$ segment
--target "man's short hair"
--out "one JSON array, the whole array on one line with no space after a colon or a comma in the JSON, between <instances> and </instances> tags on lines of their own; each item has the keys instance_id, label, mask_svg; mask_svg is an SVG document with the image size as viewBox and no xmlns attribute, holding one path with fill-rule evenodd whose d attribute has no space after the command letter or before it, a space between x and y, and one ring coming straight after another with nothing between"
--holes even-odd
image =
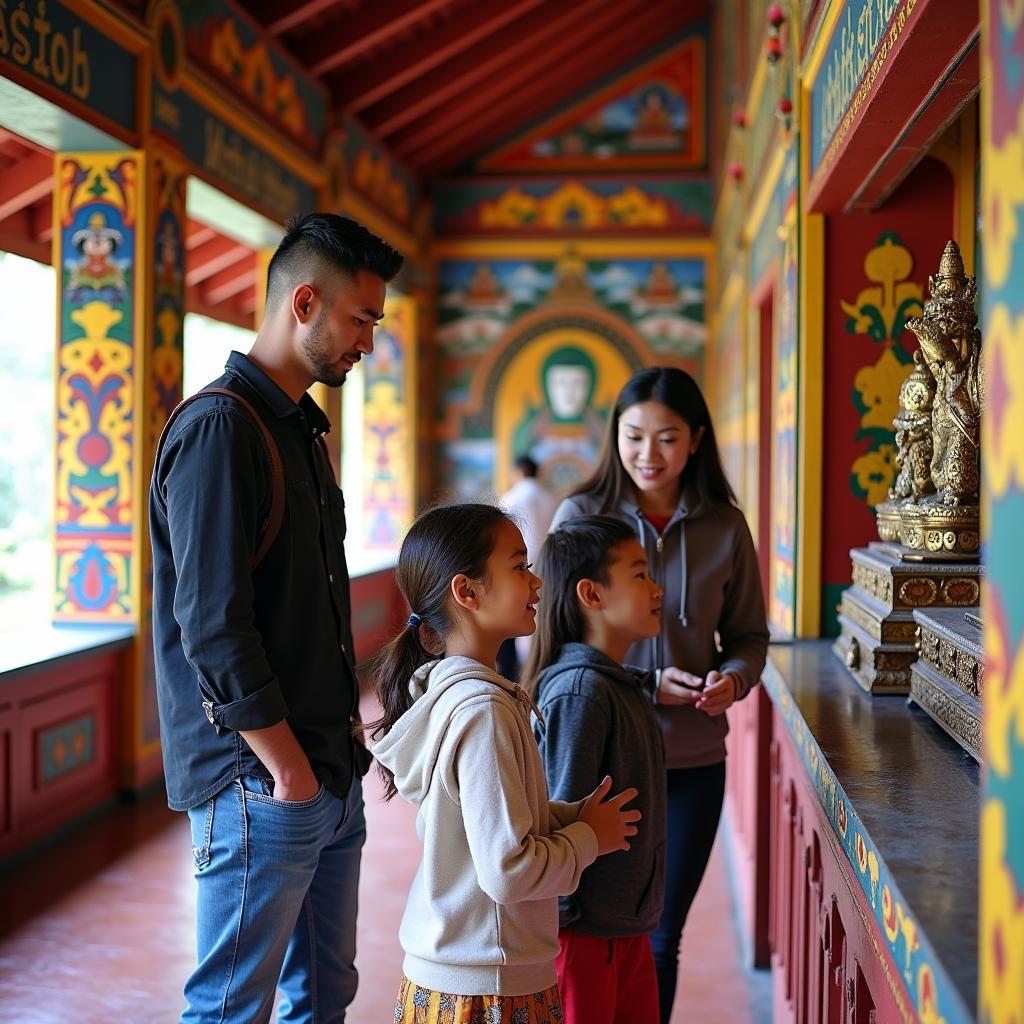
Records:
<instances>
[{"instance_id":1,"label":"man's short hair","mask_svg":"<svg viewBox=\"0 0 1024 1024\"><path fill-rule=\"evenodd\" d=\"M522 474L525 478L534 478L538 475L539 467L536 461L528 455L520 455L514 461L514 465Z\"/></svg>"},{"instance_id":2,"label":"man's short hair","mask_svg":"<svg viewBox=\"0 0 1024 1024\"><path fill-rule=\"evenodd\" d=\"M361 269L389 283L398 273L404 262L404 256L386 242L352 219L329 213L313 213L290 219L285 235L271 259L268 270L266 307L275 310L296 284L316 278L318 272L332 268L354 278Z\"/></svg>"}]
</instances>

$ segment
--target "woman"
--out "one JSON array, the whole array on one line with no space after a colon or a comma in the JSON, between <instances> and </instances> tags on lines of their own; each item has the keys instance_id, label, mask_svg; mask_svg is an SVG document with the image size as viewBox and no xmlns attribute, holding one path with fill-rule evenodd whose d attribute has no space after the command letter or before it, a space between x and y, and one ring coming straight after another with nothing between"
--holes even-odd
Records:
<instances>
[{"instance_id":1,"label":"woman","mask_svg":"<svg viewBox=\"0 0 1024 1024\"><path fill-rule=\"evenodd\" d=\"M724 796L727 721L723 712L755 686L765 663L768 635L756 554L747 524L723 470L706 401L692 377L678 368L654 367L637 373L621 390L609 421L600 462L593 475L564 500L556 512L551 529L576 516L603 512L631 523L646 550L655 579L664 590L662 624L658 636L631 647L626 662L656 671L655 700L666 746L668 826L666 896L661 918L652 940L658 977L661 1022L667 1024L672 1012L682 929L711 854Z\"/></svg>"}]
</instances>

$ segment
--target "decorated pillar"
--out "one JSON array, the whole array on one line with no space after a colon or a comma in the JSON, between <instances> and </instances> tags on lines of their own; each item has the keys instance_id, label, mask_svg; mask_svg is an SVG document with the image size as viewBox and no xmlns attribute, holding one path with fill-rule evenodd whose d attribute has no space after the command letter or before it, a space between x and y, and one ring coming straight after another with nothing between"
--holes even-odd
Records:
<instances>
[{"instance_id":1,"label":"decorated pillar","mask_svg":"<svg viewBox=\"0 0 1024 1024\"><path fill-rule=\"evenodd\" d=\"M982 312L986 398L983 422L983 526L986 536L986 582L983 597L984 644L986 656L984 707L984 787L981 817L981 901L979 923L979 1019L982 1024L1008 1024L1024 1020L1024 543L1019 525L1024 521L1024 176L1024 81L1020 74L1020 54L1024 38L1024 13L1019 5L983 0L982 7Z\"/></svg>"},{"instance_id":2,"label":"decorated pillar","mask_svg":"<svg viewBox=\"0 0 1024 1024\"><path fill-rule=\"evenodd\" d=\"M56 401L55 561L54 619L58 622L135 623L140 609L139 580L140 464L135 440L139 422L139 368L136 350L145 327L144 283L140 273L145 257L144 156L140 152L62 153L56 156L54 253L58 274Z\"/></svg>"},{"instance_id":3,"label":"decorated pillar","mask_svg":"<svg viewBox=\"0 0 1024 1024\"><path fill-rule=\"evenodd\" d=\"M187 170L170 152L158 146L149 152L147 163L147 224L143 281L144 329L137 343L137 370L142 407L142 425L136 436L138 472L136 478L139 514L136 520L138 539L139 641L136 646L136 669L126 696L123 763L125 767L124 782L135 789L160 772L159 728L152 640L152 566L148 527L147 496L157 440L164 424L182 396L185 301L185 259Z\"/></svg>"},{"instance_id":4,"label":"decorated pillar","mask_svg":"<svg viewBox=\"0 0 1024 1024\"><path fill-rule=\"evenodd\" d=\"M56 155L55 230L58 299L54 618L57 623L119 623L137 627L136 666L124 695L124 782L134 786L156 773L159 745L151 637L151 574L146 499L156 441L165 420L181 397L185 274L185 170L158 147L149 152L64 153Z\"/></svg>"}]
</instances>

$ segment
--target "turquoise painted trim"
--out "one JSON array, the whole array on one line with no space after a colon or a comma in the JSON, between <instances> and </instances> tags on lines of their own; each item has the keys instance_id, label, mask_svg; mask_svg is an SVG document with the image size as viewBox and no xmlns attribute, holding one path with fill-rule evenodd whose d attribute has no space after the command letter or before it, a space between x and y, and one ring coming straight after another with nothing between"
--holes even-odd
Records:
<instances>
[{"instance_id":1,"label":"turquoise painted trim","mask_svg":"<svg viewBox=\"0 0 1024 1024\"><path fill-rule=\"evenodd\" d=\"M945 1024L974 1024L975 1017L968 1009L947 974L919 922L912 913L876 846L872 842L852 803L836 778L791 695L783 677L770 658L762 675L762 682L786 726L816 792L820 805L851 868L849 874L857 883L874 919L879 943L888 953L910 998L913 1010L921 1020L932 1021L944 1020ZM919 981L922 971L930 971L934 982L935 1008L921 1006ZM900 908L907 928L896 927L894 938L890 940L883 912L883 903L892 905L892 922L898 922L896 907ZM908 950L905 936L909 933L917 937L917 945ZM885 899L887 889L890 900Z\"/></svg>"}]
</instances>

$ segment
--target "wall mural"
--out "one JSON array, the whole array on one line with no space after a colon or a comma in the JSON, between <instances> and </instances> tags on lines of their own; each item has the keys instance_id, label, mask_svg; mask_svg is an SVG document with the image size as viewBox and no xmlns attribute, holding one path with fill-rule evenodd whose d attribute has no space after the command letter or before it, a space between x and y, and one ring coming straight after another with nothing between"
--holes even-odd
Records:
<instances>
[{"instance_id":1,"label":"wall mural","mask_svg":"<svg viewBox=\"0 0 1024 1024\"><path fill-rule=\"evenodd\" d=\"M1020 73L1020 49L1024 31L1024 10L1021 6L987 0L982 5L983 44L982 169L983 354L987 386L982 442L987 553L983 610L986 663L984 706L985 773L981 818L981 859L979 1019L983 1024L1010 1024L1024 1020L1024 652L1024 552L1019 525L1024 521L1024 180L1019 170L1024 164L1024 80Z\"/></svg>"},{"instance_id":2,"label":"wall mural","mask_svg":"<svg viewBox=\"0 0 1024 1024\"><path fill-rule=\"evenodd\" d=\"M479 169L490 171L598 171L621 167L629 170L702 168L706 160L706 101L705 38L702 33L686 39L542 123L478 162Z\"/></svg>"},{"instance_id":3,"label":"wall mural","mask_svg":"<svg viewBox=\"0 0 1024 1024\"><path fill-rule=\"evenodd\" d=\"M542 474L556 491L569 487L585 474L595 460L607 410L625 379L642 366L664 361L682 366L701 379L706 338L704 319L704 260L692 258L640 259L584 258L568 243L559 259L444 259L438 267L439 309L437 340L441 381L434 414L440 461L436 478L443 487L465 497L501 491L507 485L510 463L517 454L529 452L542 464Z\"/></svg>"},{"instance_id":4,"label":"wall mural","mask_svg":"<svg viewBox=\"0 0 1024 1024\"><path fill-rule=\"evenodd\" d=\"M393 293L385 300L385 317L375 331L373 357L364 363L363 450L362 514L363 545L366 550L396 550L412 521L414 509L413 453L411 443L414 412L412 383L415 379L416 307L412 299Z\"/></svg>"},{"instance_id":5,"label":"wall mural","mask_svg":"<svg viewBox=\"0 0 1024 1024\"><path fill-rule=\"evenodd\" d=\"M54 257L60 274L59 333L57 376L55 521L56 525L55 618L82 621L131 620L135 610L133 586L133 526L137 510L134 485L133 434L135 427L135 330L136 300L134 270L140 225L135 220L143 166L139 154L66 154L60 161L55 199L59 224Z\"/></svg>"}]
</instances>

